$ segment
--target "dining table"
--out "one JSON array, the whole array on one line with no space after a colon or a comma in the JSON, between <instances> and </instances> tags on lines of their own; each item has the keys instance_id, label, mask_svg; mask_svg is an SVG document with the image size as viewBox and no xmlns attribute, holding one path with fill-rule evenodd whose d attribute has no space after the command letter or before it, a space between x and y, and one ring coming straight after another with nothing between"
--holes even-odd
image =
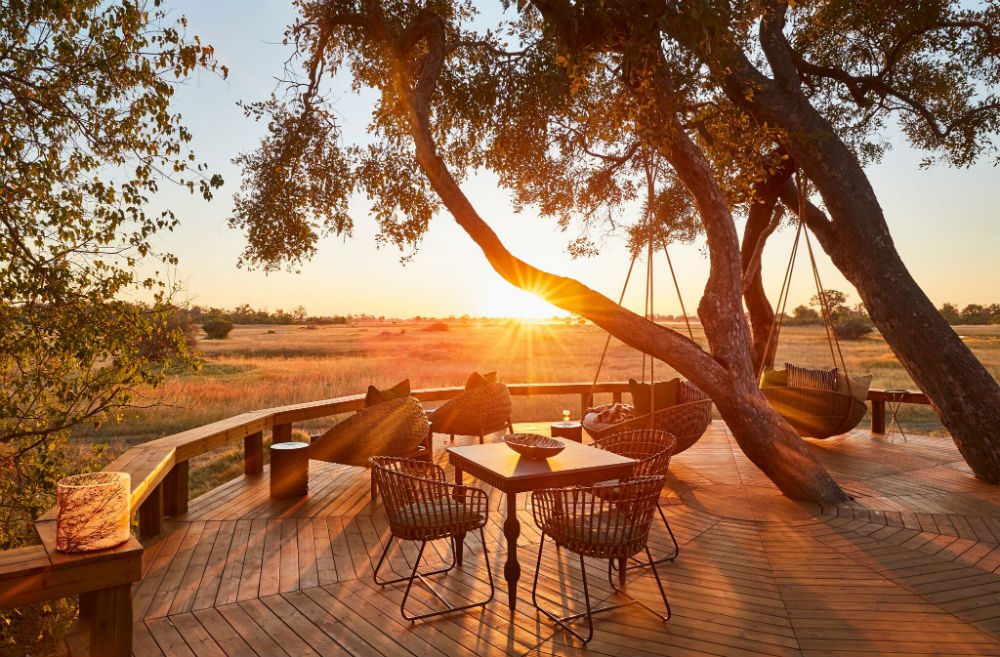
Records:
<instances>
[{"instance_id":1,"label":"dining table","mask_svg":"<svg viewBox=\"0 0 1000 657\"><path fill-rule=\"evenodd\" d=\"M521 529L517 514L517 494L546 488L593 484L602 481L621 479L630 476L636 463L633 459L570 440L555 438L566 445L561 452L546 459L531 459L516 453L505 442L451 446L447 448L449 462L454 467L456 484L462 485L465 473L501 491L505 495L506 513L503 528L506 546L506 559L503 572L508 588L508 605L512 615L516 608L518 582L521 576L517 545ZM463 555L462 541L460 536L456 543L456 559L461 566Z\"/></svg>"}]
</instances>

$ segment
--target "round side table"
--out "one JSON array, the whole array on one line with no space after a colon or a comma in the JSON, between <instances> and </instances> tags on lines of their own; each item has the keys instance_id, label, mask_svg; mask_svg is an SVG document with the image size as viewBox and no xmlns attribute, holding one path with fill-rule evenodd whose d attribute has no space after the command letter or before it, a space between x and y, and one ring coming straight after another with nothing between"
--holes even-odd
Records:
<instances>
[{"instance_id":1,"label":"round side table","mask_svg":"<svg viewBox=\"0 0 1000 657\"><path fill-rule=\"evenodd\" d=\"M283 442L271 444L270 449L270 494L272 498L280 499L305 496L308 491L308 476L309 444L302 442Z\"/></svg>"},{"instance_id":2,"label":"round side table","mask_svg":"<svg viewBox=\"0 0 1000 657\"><path fill-rule=\"evenodd\" d=\"M551 424L550 429L550 435L554 438L565 438L578 442L582 442L582 426L580 422L570 421L564 421Z\"/></svg>"}]
</instances>

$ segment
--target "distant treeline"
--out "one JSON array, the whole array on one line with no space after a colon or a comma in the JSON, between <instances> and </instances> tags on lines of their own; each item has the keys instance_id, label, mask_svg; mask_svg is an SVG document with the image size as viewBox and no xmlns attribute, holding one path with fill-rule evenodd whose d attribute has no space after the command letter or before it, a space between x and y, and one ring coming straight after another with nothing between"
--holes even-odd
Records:
<instances>
[{"instance_id":1,"label":"distant treeline","mask_svg":"<svg viewBox=\"0 0 1000 657\"><path fill-rule=\"evenodd\" d=\"M344 324L361 321L369 321L382 320L386 318L363 314L355 314L324 316L309 315L304 306L298 306L289 311L281 309L271 311L253 308L246 303L231 309L197 306L193 306L188 309L191 320L195 323L203 323L211 319L225 320L233 324L269 324L276 325L309 324L323 325Z\"/></svg>"},{"instance_id":2,"label":"distant treeline","mask_svg":"<svg viewBox=\"0 0 1000 657\"><path fill-rule=\"evenodd\" d=\"M995 303L987 306L976 304L969 304L960 310L955 304L944 303L939 310L942 316L952 325L979 325L1000 324L1000 304Z\"/></svg>"}]
</instances>

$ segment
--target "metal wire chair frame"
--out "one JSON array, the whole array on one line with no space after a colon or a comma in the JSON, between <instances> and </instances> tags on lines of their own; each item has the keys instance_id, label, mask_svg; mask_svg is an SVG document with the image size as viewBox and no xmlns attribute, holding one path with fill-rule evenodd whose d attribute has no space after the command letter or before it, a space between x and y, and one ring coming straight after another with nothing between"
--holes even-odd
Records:
<instances>
[{"instance_id":1,"label":"metal wire chair frame","mask_svg":"<svg viewBox=\"0 0 1000 657\"><path fill-rule=\"evenodd\" d=\"M673 616L659 573L647 546L653 511L663 485L663 475L631 478L626 482L597 484L593 486L543 489L532 492L531 500L534 519L541 531L532 589L532 603L537 610L561 628L585 644L593 638L593 616L636 603L664 622ZM578 554L583 581L585 611L561 616L541 606L538 594L538 583L546 536L560 546ZM641 552L645 552L655 577L666 612L666 616L624 591L624 570L619 570L620 586L615 584L612 572L616 562L621 563ZM613 590L626 598L625 602L593 608L590 598L586 561L586 556L608 560L608 580ZM587 631L586 636L574 629L569 623L586 617ZM595 534L604 538L595 541L586 538Z\"/></svg>"},{"instance_id":2,"label":"metal wire chair frame","mask_svg":"<svg viewBox=\"0 0 1000 657\"><path fill-rule=\"evenodd\" d=\"M400 612L404 619L411 622L478 607L484 607L494 598L495 591L489 555L486 545L484 530L488 515L488 496L482 489L447 482L444 469L428 461L395 457L372 457L369 461L373 476L377 481L386 510L390 529L390 534L373 573L376 585L383 586L406 582L406 588L400 604ZM456 565L456 541L467 533L478 530L482 543L490 590L489 595L483 600L453 606L426 578L450 572ZM388 579L380 579L379 574L395 539L421 542L410 574ZM448 538L451 549L451 561L448 567L421 573L419 568L428 541ZM444 605L443 609L417 614L408 613L406 606L415 580L419 581Z\"/></svg>"},{"instance_id":3,"label":"metal wire chair frame","mask_svg":"<svg viewBox=\"0 0 1000 657\"><path fill-rule=\"evenodd\" d=\"M666 477L677 440L674 435L666 431L646 428L610 434L594 441L594 446L638 461L633 472L633 476L660 475ZM672 554L657 559L656 564L674 561L680 553L680 546L658 499L657 510L672 542L674 548ZM629 568L648 567L650 563L639 561L630 565Z\"/></svg>"}]
</instances>

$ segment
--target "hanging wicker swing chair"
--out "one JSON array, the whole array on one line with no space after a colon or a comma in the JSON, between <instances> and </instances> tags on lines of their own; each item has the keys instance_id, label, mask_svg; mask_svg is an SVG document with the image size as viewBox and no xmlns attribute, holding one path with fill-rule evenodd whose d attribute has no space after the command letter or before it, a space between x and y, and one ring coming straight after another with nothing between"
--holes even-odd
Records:
<instances>
[{"instance_id":1,"label":"hanging wicker swing chair","mask_svg":"<svg viewBox=\"0 0 1000 657\"><path fill-rule=\"evenodd\" d=\"M805 194L800 176L796 173L799 201L799 221L775 315L765 352L773 359L785 314L790 283L801 238L804 236L821 309L822 317L835 369L837 383L834 389L788 385L788 366L783 370L771 370L766 367L767 357L759 372L761 389L771 406L803 437L824 439L846 433L855 428L866 415L867 407L864 401L871 377L852 379L849 375L834 327L827 297L820 278L809 236L801 218L804 212Z\"/></svg>"},{"instance_id":2,"label":"hanging wicker swing chair","mask_svg":"<svg viewBox=\"0 0 1000 657\"><path fill-rule=\"evenodd\" d=\"M653 358L650 356L650 413L611 423L597 421L597 412L588 412L583 419L582 426L595 441L615 434L642 429L650 429L668 432L676 438L673 455L690 448L706 431L712 420L712 400L692 382L682 379L678 385L676 403L661 409L656 409L653 392L655 385ZM648 240L647 244L645 300L645 316L652 321L653 317L653 259L655 238L653 232L653 207L655 175L653 168L648 162L646 168L647 190L647 218ZM694 336L671 260L666 240L662 240L662 245L690 338L695 343ZM592 386L591 397L598 381L611 339L608 333ZM633 255L618 303L622 304L639 253L637 250ZM641 382L645 380L647 354L643 353Z\"/></svg>"}]
</instances>

